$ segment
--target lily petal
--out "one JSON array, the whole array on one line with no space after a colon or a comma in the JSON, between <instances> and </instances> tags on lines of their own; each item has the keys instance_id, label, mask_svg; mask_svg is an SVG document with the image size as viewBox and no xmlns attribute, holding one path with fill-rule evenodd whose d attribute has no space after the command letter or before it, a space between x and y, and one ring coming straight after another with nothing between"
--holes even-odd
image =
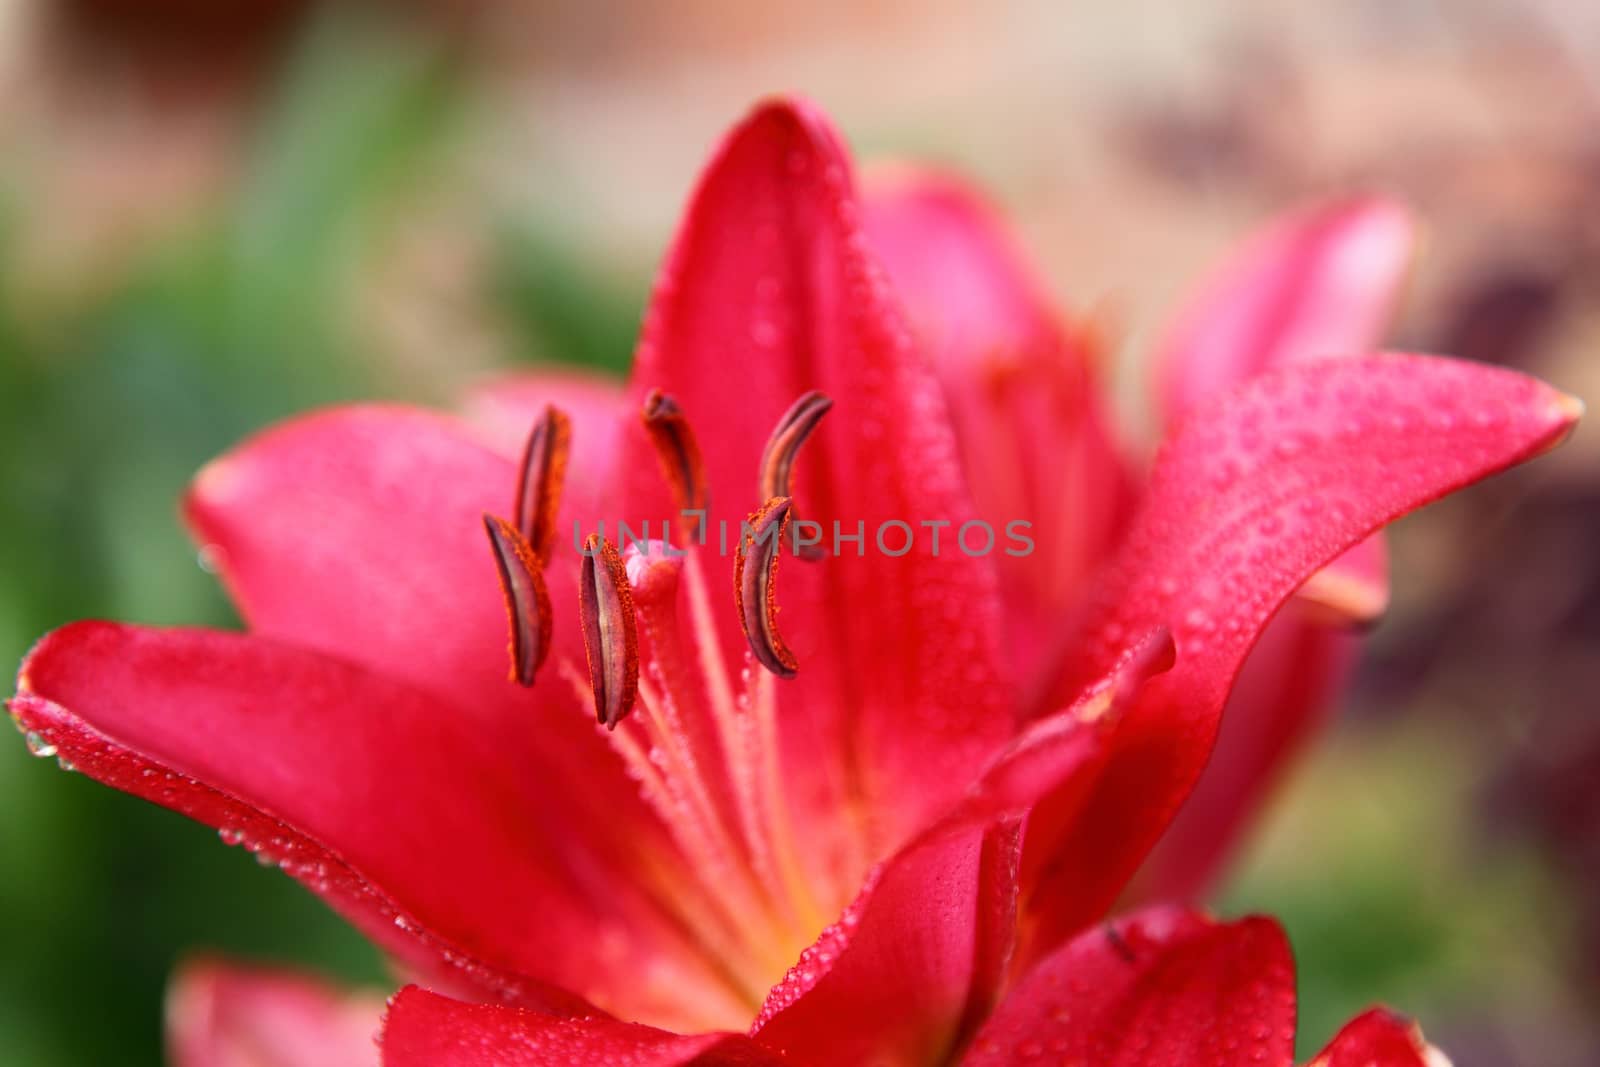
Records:
<instances>
[{"instance_id":1,"label":"lily petal","mask_svg":"<svg viewBox=\"0 0 1600 1067\"><path fill-rule=\"evenodd\" d=\"M1203 283L1196 297L1178 317L1158 362L1160 393L1171 421L1212 393L1229 389L1272 367L1326 356L1364 353L1379 344L1405 280L1412 254L1414 226L1403 206L1369 196L1327 204L1281 219L1249 240ZM1354 546L1308 579L1298 592L1304 608L1286 611L1271 623L1259 649L1249 655L1237 691L1225 711L1215 753L1185 809L1152 858L1144 888L1157 899L1199 896L1219 869L1266 791L1319 725L1355 660L1351 642L1322 628L1372 624L1388 604L1387 552L1380 534ZM1309 667L1303 672L1289 663L1259 662L1276 647L1302 656Z\"/></svg>"},{"instance_id":2,"label":"lily petal","mask_svg":"<svg viewBox=\"0 0 1600 1067\"><path fill-rule=\"evenodd\" d=\"M587 1002L549 983L595 995L609 1005L657 1017L696 1018L733 1011L732 1002L681 934L639 896L639 889L600 868L527 802L520 768L452 702L342 661L258 637L201 630L162 630L90 621L45 636L25 660L10 710L19 723L92 778L207 823L298 879L377 942L422 973L488 995L563 1012L593 1012Z\"/></svg>"},{"instance_id":3,"label":"lily petal","mask_svg":"<svg viewBox=\"0 0 1600 1067\"><path fill-rule=\"evenodd\" d=\"M1121 710L1150 676L1171 666L1171 637L1158 631L1121 661L1110 675L1069 710L1031 725L1000 755L952 811L871 873L863 890L837 923L827 929L773 990L755 1026L755 1038L763 1045L804 1063L941 1063L989 1013L1006 977L1016 939L1023 825L1037 836L1071 825L1104 765Z\"/></svg>"},{"instance_id":4,"label":"lily petal","mask_svg":"<svg viewBox=\"0 0 1600 1067\"><path fill-rule=\"evenodd\" d=\"M1568 433L1582 409L1576 400L1515 372L1434 357L1390 354L1291 366L1262 376L1186 419L1158 458L1144 509L1093 601L1075 669L1059 689L1069 695L1104 672L1132 636L1170 619L1179 649L1176 669L1145 686L1119 729L1114 756L1071 840L1053 860L1062 876L1032 889L1041 907L1033 951L1045 950L1103 914L1187 796L1212 750L1224 701L1249 649L1268 620L1310 573L1384 523L1448 492L1552 448Z\"/></svg>"},{"instance_id":5,"label":"lily petal","mask_svg":"<svg viewBox=\"0 0 1600 1067\"><path fill-rule=\"evenodd\" d=\"M185 516L252 630L346 658L456 699L492 738L519 751L542 747L544 729L570 727L582 715L557 716L555 685L535 699L551 709L549 727L529 728L530 698L505 678L506 625L499 583L482 532L483 513L511 515L517 487L516 459L491 451L461 423L426 412L401 408L353 407L312 414L276 426L209 464L198 474L185 501ZM559 543L546 576L554 604L574 603L578 555ZM552 656L582 654L575 626L557 626ZM574 469L571 481L586 480Z\"/></svg>"},{"instance_id":6,"label":"lily petal","mask_svg":"<svg viewBox=\"0 0 1600 1067\"><path fill-rule=\"evenodd\" d=\"M1285 1067L1291 1063L1295 1026L1293 958L1281 929L1268 918L1249 918L1225 924L1175 909L1154 909L1086 932L1051 955L1017 985L979 1033L961 1063L965 1067L999 1067L1049 1056L1052 1062L1093 1064L1097 1067L1229 1067L1239 1064Z\"/></svg>"},{"instance_id":7,"label":"lily petal","mask_svg":"<svg viewBox=\"0 0 1600 1067\"><path fill-rule=\"evenodd\" d=\"M380 1060L376 1038L385 1003L380 995L340 990L309 976L283 970L250 968L213 960L192 960L180 969L169 988L166 1005L166 1037L169 1060L174 1067L377 1067Z\"/></svg>"},{"instance_id":8,"label":"lily petal","mask_svg":"<svg viewBox=\"0 0 1600 1067\"><path fill-rule=\"evenodd\" d=\"M1388 572L1388 553L1383 534L1378 534L1353 546L1316 573L1302 586L1297 595L1310 611L1308 621L1344 629L1373 625L1385 614L1389 603Z\"/></svg>"},{"instance_id":9,"label":"lily petal","mask_svg":"<svg viewBox=\"0 0 1600 1067\"><path fill-rule=\"evenodd\" d=\"M965 821L924 836L873 872L863 890L835 924L826 929L770 995L756 1024L755 1036L762 1045L798 1063L936 1063L949 1049L980 981L991 989L998 985L1016 921L1016 871L1020 853L1020 823L1002 820L991 826Z\"/></svg>"},{"instance_id":10,"label":"lily petal","mask_svg":"<svg viewBox=\"0 0 1600 1067\"><path fill-rule=\"evenodd\" d=\"M680 1035L639 1025L594 1018L569 1019L503 1006L466 1004L411 986L394 996L386 1017L381 1041L384 1067L571 1067L578 1064L622 1064L637 1067L777 1067L783 1062L758 1049L743 1035L723 1033Z\"/></svg>"},{"instance_id":11,"label":"lily petal","mask_svg":"<svg viewBox=\"0 0 1600 1067\"><path fill-rule=\"evenodd\" d=\"M1355 1018L1342 1029L1322 1052L1310 1062L1307 1067L1449 1067L1449 1061L1441 1052L1425 1041L1418 1026L1411 1020L1382 1008L1374 1008Z\"/></svg>"},{"instance_id":12,"label":"lily petal","mask_svg":"<svg viewBox=\"0 0 1600 1067\"><path fill-rule=\"evenodd\" d=\"M617 884L670 897L659 874L671 869L676 850L615 753L592 729L592 713L553 669L530 691L505 679L506 615L493 555L482 534L482 512L510 513L516 493L520 441L504 455L485 446L462 422L420 411L379 406L332 409L281 424L212 463L198 475L186 503L187 516L253 631L354 661L430 693L451 706L462 728L475 732L516 768L521 808L563 843L563 855L587 857L579 867L595 891L609 896ZM580 554L559 537L544 575L551 603L558 606L549 656L551 667L585 662L577 611ZM584 443L612 431L608 412L600 408L583 421L573 417L573 449L558 530L593 508L606 445L592 455Z\"/></svg>"},{"instance_id":13,"label":"lily petal","mask_svg":"<svg viewBox=\"0 0 1600 1067\"><path fill-rule=\"evenodd\" d=\"M469 390L460 408L464 418L485 433L490 444L503 455L514 458L521 453L530 428L548 404L564 410L577 429L574 443L581 451L584 472L608 471L614 461L616 429L623 409L622 383L614 378L567 367L551 367L493 378ZM582 493L588 478L576 478L571 488Z\"/></svg>"},{"instance_id":14,"label":"lily petal","mask_svg":"<svg viewBox=\"0 0 1600 1067\"><path fill-rule=\"evenodd\" d=\"M1362 197L1325 204L1284 218L1255 235L1204 280L1195 296L1177 315L1157 357L1157 390L1169 425L1191 409L1270 368L1295 362L1360 353L1377 344L1400 296L1412 258L1415 228L1405 207L1379 197Z\"/></svg>"},{"instance_id":15,"label":"lily petal","mask_svg":"<svg viewBox=\"0 0 1600 1067\"><path fill-rule=\"evenodd\" d=\"M1031 522L1035 550L1023 556L997 555L1007 612L1008 648L1023 677L1034 676L1043 641L1080 596L1088 576L1110 550L1133 509L1133 479L1113 435L1093 360L1093 343L1063 323L995 211L973 189L952 176L907 168L870 173L864 203L867 231L892 278L923 349L935 367L955 426L963 463L979 514L998 531L1015 519Z\"/></svg>"},{"instance_id":16,"label":"lily petal","mask_svg":"<svg viewBox=\"0 0 1600 1067\"><path fill-rule=\"evenodd\" d=\"M1179 315L1158 359L1160 394L1169 426L1198 404L1269 369L1297 362L1368 352L1379 345L1400 296L1412 260L1415 226L1404 206L1375 196L1329 203L1283 218L1250 239L1204 282L1195 298ZM1324 607L1332 619L1370 624L1387 606L1386 552L1379 541L1351 549L1310 580L1301 594Z\"/></svg>"},{"instance_id":17,"label":"lily petal","mask_svg":"<svg viewBox=\"0 0 1600 1067\"><path fill-rule=\"evenodd\" d=\"M1307 607L1296 597L1270 622L1249 654L1229 694L1212 755L1194 788L1141 871L1132 896L1141 901L1195 900L1204 896L1239 845L1253 817L1287 765L1321 723L1356 659L1358 636L1307 620ZM1377 539L1369 538L1360 545L1379 544Z\"/></svg>"},{"instance_id":18,"label":"lily petal","mask_svg":"<svg viewBox=\"0 0 1600 1067\"><path fill-rule=\"evenodd\" d=\"M973 516L939 386L916 351L861 229L849 158L824 116L803 101L777 100L759 108L727 136L702 178L658 283L637 354L630 390L636 404L656 387L673 395L693 425L705 458L712 505L712 544L721 518L735 536L745 514L758 504L760 456L772 428L796 398L815 388L834 399L835 409L809 441L793 480L796 513L823 523L826 562L785 572L784 633L802 667L796 679L780 683L778 720L786 800L825 900L847 901L868 865L950 802L1011 730L993 563L953 549L953 532ZM626 499L658 519L676 512L641 429L625 445ZM871 542L887 519L910 523L917 536L908 554L890 557ZM723 619L724 653L739 663L744 646L734 618ZM711 588L730 588L732 560L710 559ZM922 520L950 522L936 558ZM866 541L831 545L834 520L853 538L860 523ZM891 549L904 535L890 528Z\"/></svg>"}]
</instances>

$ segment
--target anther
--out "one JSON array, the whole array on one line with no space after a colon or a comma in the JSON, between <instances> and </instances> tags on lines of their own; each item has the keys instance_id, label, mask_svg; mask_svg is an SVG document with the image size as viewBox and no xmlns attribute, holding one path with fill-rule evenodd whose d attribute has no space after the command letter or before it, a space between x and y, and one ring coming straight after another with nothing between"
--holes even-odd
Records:
<instances>
[{"instance_id":1,"label":"anther","mask_svg":"<svg viewBox=\"0 0 1600 1067\"><path fill-rule=\"evenodd\" d=\"M523 453L513 514L516 526L539 560L548 560L554 538L570 443L570 420L564 412L552 405L547 405L532 427Z\"/></svg>"},{"instance_id":2,"label":"anther","mask_svg":"<svg viewBox=\"0 0 1600 1067\"><path fill-rule=\"evenodd\" d=\"M596 533L586 537L580 579L580 611L597 721L611 730L631 711L637 695L639 666L637 629L633 601L624 564L615 547Z\"/></svg>"},{"instance_id":3,"label":"anther","mask_svg":"<svg viewBox=\"0 0 1600 1067\"><path fill-rule=\"evenodd\" d=\"M672 488L678 505L683 511L698 511L701 517L692 533L698 536L700 524L708 513L709 493L702 455L684 412L673 397L658 390L652 390L646 398L641 413L641 420L655 448L664 474Z\"/></svg>"},{"instance_id":4,"label":"anther","mask_svg":"<svg viewBox=\"0 0 1600 1067\"><path fill-rule=\"evenodd\" d=\"M779 635L776 620L777 612L775 580L781 545L787 531L793 501L787 497L773 497L749 517L741 536L735 561L734 584L736 603L742 627L756 660L775 675L786 678L796 675L798 663Z\"/></svg>"},{"instance_id":5,"label":"anther","mask_svg":"<svg viewBox=\"0 0 1600 1067\"><path fill-rule=\"evenodd\" d=\"M792 474L794 461L801 446L833 405L832 400L820 391L812 390L799 397L778 421L764 449L760 465L760 498L767 501L775 497L792 497ZM800 558L814 560L822 558L823 551L815 543L797 547L796 553Z\"/></svg>"},{"instance_id":6,"label":"anther","mask_svg":"<svg viewBox=\"0 0 1600 1067\"><path fill-rule=\"evenodd\" d=\"M510 679L524 686L531 686L549 651L551 632L551 604L538 557L522 533L508 522L490 514L484 514L484 523L495 557L505 602L509 628Z\"/></svg>"}]
</instances>

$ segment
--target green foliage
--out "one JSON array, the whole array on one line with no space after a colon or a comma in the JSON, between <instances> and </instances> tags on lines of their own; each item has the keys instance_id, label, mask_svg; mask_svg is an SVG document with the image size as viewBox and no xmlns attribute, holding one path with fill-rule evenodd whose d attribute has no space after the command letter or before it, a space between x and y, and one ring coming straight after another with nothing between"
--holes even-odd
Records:
<instances>
[{"instance_id":1,"label":"green foliage","mask_svg":"<svg viewBox=\"0 0 1600 1067\"><path fill-rule=\"evenodd\" d=\"M367 393L343 304L366 237L450 129L457 89L449 64L416 43L345 15L319 23L290 63L284 90L265 114L253 143L248 178L216 216L144 253L117 285L86 307L42 310L21 305L14 259L0 240L0 482L7 499L0 541L0 657L15 664L34 637L72 618L101 616L160 623L234 624L232 613L180 527L176 503L197 466L247 433L306 406ZM176 959L209 948L244 957L305 963L346 979L390 984L372 948L293 881L263 875L244 851L221 848L213 832L27 757L21 743L0 744L0 890L0 1042L7 1064L160 1063L161 995Z\"/></svg>"},{"instance_id":2,"label":"green foliage","mask_svg":"<svg viewBox=\"0 0 1600 1067\"><path fill-rule=\"evenodd\" d=\"M516 356L526 360L556 360L622 373L629 367L647 293L643 279L616 279L585 259L575 243L552 228L512 227L499 241L493 267L492 294L496 309L511 327L517 342Z\"/></svg>"}]
</instances>

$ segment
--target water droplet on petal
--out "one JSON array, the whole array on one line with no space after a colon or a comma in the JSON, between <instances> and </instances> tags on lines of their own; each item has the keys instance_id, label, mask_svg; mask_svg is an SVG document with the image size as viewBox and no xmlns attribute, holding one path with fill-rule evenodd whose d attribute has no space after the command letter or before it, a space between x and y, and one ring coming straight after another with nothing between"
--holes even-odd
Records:
<instances>
[{"instance_id":1,"label":"water droplet on petal","mask_svg":"<svg viewBox=\"0 0 1600 1067\"><path fill-rule=\"evenodd\" d=\"M767 318L758 318L752 322L750 329L751 340L758 346L764 348L772 348L776 346L780 338L780 331L776 324Z\"/></svg>"},{"instance_id":2,"label":"water droplet on petal","mask_svg":"<svg viewBox=\"0 0 1600 1067\"><path fill-rule=\"evenodd\" d=\"M55 756L57 752L57 746L38 733L30 731L25 736L25 744L32 755L39 758L49 758Z\"/></svg>"}]
</instances>

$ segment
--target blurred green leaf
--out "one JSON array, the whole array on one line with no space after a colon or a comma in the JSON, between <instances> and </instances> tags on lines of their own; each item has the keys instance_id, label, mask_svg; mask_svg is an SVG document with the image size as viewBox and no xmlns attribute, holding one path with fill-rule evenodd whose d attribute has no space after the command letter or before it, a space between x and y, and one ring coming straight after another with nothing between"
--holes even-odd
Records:
<instances>
[{"instance_id":1,"label":"blurred green leaf","mask_svg":"<svg viewBox=\"0 0 1600 1067\"><path fill-rule=\"evenodd\" d=\"M493 264L492 298L502 318L512 327L516 356L525 361L560 361L624 374L630 364L648 291L646 279L614 277L583 257L576 242L551 225L510 228L500 241Z\"/></svg>"},{"instance_id":2,"label":"blurred green leaf","mask_svg":"<svg viewBox=\"0 0 1600 1067\"><path fill-rule=\"evenodd\" d=\"M1279 918L1289 935L1299 971L1299 1059L1310 1059L1346 1020L1375 1003L1387 1003L1435 1024L1470 1016L1485 1005L1504 1003L1513 989L1536 998L1572 973L1564 944L1540 933L1573 925L1547 870L1535 857L1506 844L1487 857L1472 833L1473 774L1485 761L1466 738L1444 736L1440 720L1416 715L1398 726L1346 727L1324 742L1289 782L1222 898L1225 914L1260 912Z\"/></svg>"},{"instance_id":3,"label":"blurred green leaf","mask_svg":"<svg viewBox=\"0 0 1600 1067\"><path fill-rule=\"evenodd\" d=\"M9 501L0 536L0 654L13 664L37 635L74 617L101 616L159 623L234 625L234 615L179 525L176 502L196 468L242 436L304 407L360 395L369 389L347 316L354 275L373 236L404 218L391 208L449 134L460 89L453 65L437 50L364 16L339 12L314 25L251 145L247 181L215 217L199 219L143 256L92 305L58 313L24 306L0 210L0 480ZM0 972L0 1047L8 1064L159 1063L162 992L175 960L197 949L312 965L348 979L390 984L372 947L294 882L259 870L246 853L222 847L208 830L27 757L20 741L0 746L0 938L7 960Z\"/></svg>"}]
</instances>

